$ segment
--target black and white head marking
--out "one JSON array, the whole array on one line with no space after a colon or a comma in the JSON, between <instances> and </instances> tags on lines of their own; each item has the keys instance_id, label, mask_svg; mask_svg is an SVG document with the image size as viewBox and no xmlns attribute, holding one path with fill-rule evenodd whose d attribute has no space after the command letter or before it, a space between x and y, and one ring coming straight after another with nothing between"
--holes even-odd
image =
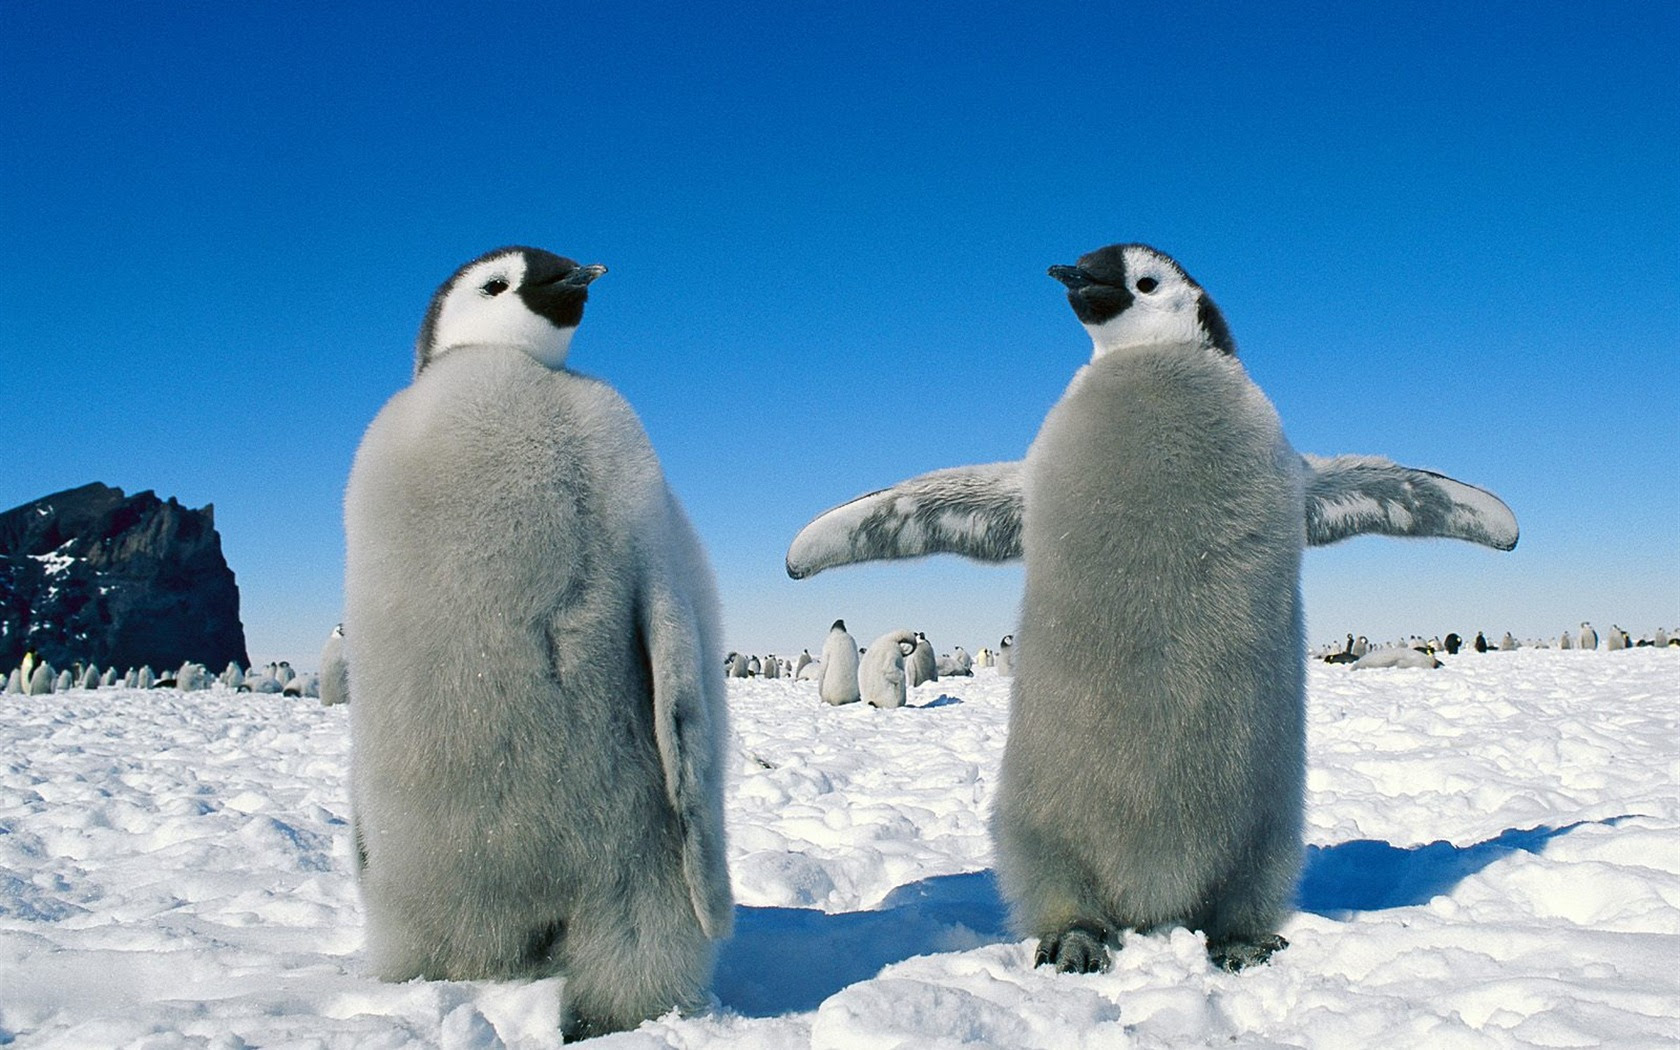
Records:
<instances>
[{"instance_id":1,"label":"black and white head marking","mask_svg":"<svg viewBox=\"0 0 1680 1050\"><path fill-rule=\"evenodd\" d=\"M1237 349L1224 318L1207 292L1170 257L1144 244L1110 245L1081 256L1075 266L1052 266L1048 274L1067 286L1069 303L1093 340L1094 358L1116 350L1180 342L1200 344L1234 357Z\"/></svg>"},{"instance_id":2,"label":"black and white head marking","mask_svg":"<svg viewBox=\"0 0 1680 1050\"><path fill-rule=\"evenodd\" d=\"M516 347L552 369L562 367L574 332L581 319L590 282L606 272L604 265L581 266L574 261L537 248L511 246L494 250L462 266L434 295L416 341L416 375L443 353L465 345L495 345Z\"/></svg>"}]
</instances>

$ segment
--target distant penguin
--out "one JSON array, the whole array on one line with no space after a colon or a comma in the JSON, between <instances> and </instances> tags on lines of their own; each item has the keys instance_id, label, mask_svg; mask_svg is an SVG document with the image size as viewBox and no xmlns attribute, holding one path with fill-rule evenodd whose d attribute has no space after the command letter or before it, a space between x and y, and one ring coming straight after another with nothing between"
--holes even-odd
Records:
<instances>
[{"instance_id":1,"label":"distant penguin","mask_svg":"<svg viewBox=\"0 0 1680 1050\"><path fill-rule=\"evenodd\" d=\"M1479 630L1473 643L1473 647L1477 653L1486 653L1491 648L1483 633Z\"/></svg>"},{"instance_id":2,"label":"distant penguin","mask_svg":"<svg viewBox=\"0 0 1680 1050\"><path fill-rule=\"evenodd\" d=\"M1559 649L1571 649L1575 646L1571 632L1565 631L1559 636L1558 645Z\"/></svg>"},{"instance_id":3,"label":"distant penguin","mask_svg":"<svg viewBox=\"0 0 1680 1050\"><path fill-rule=\"evenodd\" d=\"M51 695L54 691L54 687L56 676L50 664L43 660L34 665L24 690L30 695L35 696Z\"/></svg>"},{"instance_id":4,"label":"distant penguin","mask_svg":"<svg viewBox=\"0 0 1680 1050\"><path fill-rule=\"evenodd\" d=\"M142 665L136 676L135 687L141 689L152 689L156 683L156 674L149 665Z\"/></svg>"},{"instance_id":5,"label":"distant penguin","mask_svg":"<svg viewBox=\"0 0 1680 1050\"><path fill-rule=\"evenodd\" d=\"M115 667L109 667L100 676L98 684L100 688L110 688L116 685L118 681L118 673Z\"/></svg>"},{"instance_id":6,"label":"distant penguin","mask_svg":"<svg viewBox=\"0 0 1680 1050\"><path fill-rule=\"evenodd\" d=\"M1498 647L1502 651L1515 651L1519 646L1513 635L1508 631L1504 633Z\"/></svg>"},{"instance_id":7,"label":"distant penguin","mask_svg":"<svg viewBox=\"0 0 1680 1050\"><path fill-rule=\"evenodd\" d=\"M961 646L957 646L953 653L941 657L936 665L939 677L955 677L972 676L973 660Z\"/></svg>"},{"instance_id":8,"label":"distant penguin","mask_svg":"<svg viewBox=\"0 0 1680 1050\"><path fill-rule=\"evenodd\" d=\"M781 664L777 657L773 654L769 654L762 662L762 675L767 679L779 679L781 676Z\"/></svg>"},{"instance_id":9,"label":"distant penguin","mask_svg":"<svg viewBox=\"0 0 1680 1050\"><path fill-rule=\"evenodd\" d=\"M913 687L929 681L938 681L937 661L930 644L922 632L915 632L915 643L913 652L907 658L905 668L907 685Z\"/></svg>"},{"instance_id":10,"label":"distant penguin","mask_svg":"<svg viewBox=\"0 0 1680 1050\"><path fill-rule=\"evenodd\" d=\"M1017 931L1039 937L1039 961L1077 972L1103 968L1123 930L1182 925L1205 931L1213 961L1230 970L1261 961L1284 943L1275 933L1291 903L1300 865L1304 759L1305 651L1299 581L1302 548L1368 532L1454 536L1509 550L1517 541L1516 519L1495 496L1447 478L1367 456L1302 457L1285 440L1275 410L1238 363L1229 330L1211 298L1170 258L1144 245L1113 245L1051 270L1092 339L1093 355L1046 418L1023 463L940 470L864 496L820 515L795 537L786 562L795 578L848 562L953 551L984 560L1026 559L1020 651L992 825L999 881ZM1112 645L1114 656L1098 674L1088 666L1090 638Z\"/></svg>"},{"instance_id":11,"label":"distant penguin","mask_svg":"<svg viewBox=\"0 0 1680 1050\"><path fill-rule=\"evenodd\" d=\"M861 697L858 671L860 663L856 641L848 632L843 620L837 619L832 625L823 647L820 664L819 695L829 705L841 705L859 701Z\"/></svg>"},{"instance_id":12,"label":"distant penguin","mask_svg":"<svg viewBox=\"0 0 1680 1050\"><path fill-rule=\"evenodd\" d=\"M39 662L38 655L33 648L26 648L19 667L20 680L26 690L33 679L36 667Z\"/></svg>"},{"instance_id":13,"label":"distant penguin","mask_svg":"<svg viewBox=\"0 0 1680 1050\"><path fill-rule=\"evenodd\" d=\"M993 667L995 662L992 650L988 647L982 647L976 652L974 660L974 666L984 668L989 668Z\"/></svg>"},{"instance_id":14,"label":"distant penguin","mask_svg":"<svg viewBox=\"0 0 1680 1050\"><path fill-rule=\"evenodd\" d=\"M1605 640L1606 651L1620 650L1628 647L1628 636L1619 626L1613 624Z\"/></svg>"},{"instance_id":15,"label":"distant penguin","mask_svg":"<svg viewBox=\"0 0 1680 1050\"><path fill-rule=\"evenodd\" d=\"M1009 677L1014 675L1014 634L1006 635L1001 639L994 658L997 672L999 676Z\"/></svg>"},{"instance_id":16,"label":"distant penguin","mask_svg":"<svg viewBox=\"0 0 1680 1050\"><path fill-rule=\"evenodd\" d=\"M812 663L812 658L807 648L802 650L800 655L794 661L790 675L796 680L800 678L805 668Z\"/></svg>"},{"instance_id":17,"label":"distant penguin","mask_svg":"<svg viewBox=\"0 0 1680 1050\"><path fill-rule=\"evenodd\" d=\"M1446 652L1450 655L1456 655L1462 646L1462 638L1453 631L1447 635L1444 641L1444 645Z\"/></svg>"},{"instance_id":18,"label":"distant penguin","mask_svg":"<svg viewBox=\"0 0 1680 1050\"><path fill-rule=\"evenodd\" d=\"M862 699L873 706L886 709L903 707L906 701L906 661L916 650L917 640L913 631L899 630L882 635L869 645L861 661L858 672L858 680Z\"/></svg>"},{"instance_id":19,"label":"distant penguin","mask_svg":"<svg viewBox=\"0 0 1680 1050\"><path fill-rule=\"evenodd\" d=\"M5 693L21 695L25 692L25 683L22 677L21 667L14 667L8 675L5 687Z\"/></svg>"},{"instance_id":20,"label":"distant penguin","mask_svg":"<svg viewBox=\"0 0 1680 1050\"><path fill-rule=\"evenodd\" d=\"M84 668L77 684L79 688L88 689L94 689L98 687L99 681L99 668L91 664Z\"/></svg>"},{"instance_id":21,"label":"distant penguin","mask_svg":"<svg viewBox=\"0 0 1680 1050\"><path fill-rule=\"evenodd\" d=\"M201 691L207 688L210 680L206 669L200 664L189 661L182 664L176 674L176 687L183 692L192 692Z\"/></svg>"},{"instance_id":22,"label":"distant penguin","mask_svg":"<svg viewBox=\"0 0 1680 1050\"><path fill-rule=\"evenodd\" d=\"M737 652L730 652L727 656L725 662L725 673L727 678L748 678L748 664L745 656Z\"/></svg>"},{"instance_id":23,"label":"distant penguin","mask_svg":"<svg viewBox=\"0 0 1680 1050\"><path fill-rule=\"evenodd\" d=\"M1410 647L1392 647L1371 651L1353 663L1350 669L1395 668L1432 669L1443 666L1433 655Z\"/></svg>"},{"instance_id":24,"label":"distant penguin","mask_svg":"<svg viewBox=\"0 0 1680 1050\"><path fill-rule=\"evenodd\" d=\"M352 813L370 969L383 979L502 980L565 975L562 1031L568 1042L705 1002L715 939L728 934L732 920L723 820L727 697L715 654L722 652L715 586L706 557L633 410L610 386L564 367L590 282L605 272L538 249L496 250L461 267L435 294L417 339L415 379L382 408L359 444L346 493L345 634L349 649Z\"/></svg>"},{"instance_id":25,"label":"distant penguin","mask_svg":"<svg viewBox=\"0 0 1680 1050\"><path fill-rule=\"evenodd\" d=\"M323 706L333 706L349 702L348 668L346 663L344 630L341 622L334 627L324 645L320 658L319 685L318 690Z\"/></svg>"},{"instance_id":26,"label":"distant penguin","mask_svg":"<svg viewBox=\"0 0 1680 1050\"><path fill-rule=\"evenodd\" d=\"M236 690L241 687L246 676L245 670L235 661L230 661L218 679L227 688Z\"/></svg>"},{"instance_id":27,"label":"distant penguin","mask_svg":"<svg viewBox=\"0 0 1680 1050\"><path fill-rule=\"evenodd\" d=\"M1665 648L1669 645L1669 635L1665 628L1659 627L1654 631L1653 642L1654 647Z\"/></svg>"},{"instance_id":28,"label":"distant penguin","mask_svg":"<svg viewBox=\"0 0 1680 1050\"><path fill-rule=\"evenodd\" d=\"M1350 651L1356 658L1362 657L1371 651L1371 646L1366 636L1361 635L1356 638Z\"/></svg>"},{"instance_id":29,"label":"distant penguin","mask_svg":"<svg viewBox=\"0 0 1680 1050\"><path fill-rule=\"evenodd\" d=\"M1324 657L1324 662L1334 664L1352 664L1361 658L1353 653L1355 641L1354 637L1350 632L1347 636L1342 650L1328 655Z\"/></svg>"},{"instance_id":30,"label":"distant penguin","mask_svg":"<svg viewBox=\"0 0 1680 1050\"><path fill-rule=\"evenodd\" d=\"M747 673L748 677L756 677L760 675L762 670L762 664L760 659L756 654L748 657L746 665Z\"/></svg>"},{"instance_id":31,"label":"distant penguin","mask_svg":"<svg viewBox=\"0 0 1680 1050\"><path fill-rule=\"evenodd\" d=\"M1598 635L1588 622L1582 622L1578 639L1580 648L1584 650L1596 650L1598 646Z\"/></svg>"},{"instance_id":32,"label":"distant penguin","mask_svg":"<svg viewBox=\"0 0 1680 1050\"><path fill-rule=\"evenodd\" d=\"M75 684L71 671L67 670L60 671L54 680L54 692L62 693L74 688Z\"/></svg>"}]
</instances>

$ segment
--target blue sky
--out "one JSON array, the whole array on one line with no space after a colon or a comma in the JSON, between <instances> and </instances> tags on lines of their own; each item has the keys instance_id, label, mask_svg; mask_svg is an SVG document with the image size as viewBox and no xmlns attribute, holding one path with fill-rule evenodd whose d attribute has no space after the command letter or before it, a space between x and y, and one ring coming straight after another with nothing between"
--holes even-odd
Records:
<instances>
[{"instance_id":1,"label":"blue sky","mask_svg":"<svg viewBox=\"0 0 1680 1050\"><path fill-rule=\"evenodd\" d=\"M1089 348L1047 267L1112 241L1144 240L1176 256L1224 308L1245 361L1302 451L1382 454L1493 489L1517 511L1524 535L1515 553L1369 537L1308 553L1304 581L1312 639L1456 630L1552 636L1586 618L1638 631L1680 625L1680 233L1680 6L1656 0L1597 4L1204 4L738 5L476 4L441 13L410 4L0 4L0 381L8 393L0 509L93 480L215 507L226 553L239 579L252 657L311 665L341 608L341 491L361 430L410 373L413 337L432 290L461 262L497 245L529 242L612 270L595 286L570 364L614 383L636 407L714 559L731 648L796 653L843 615L862 641L899 626L925 630L938 648L992 644L1014 624L1021 572L942 558L785 579L782 553L805 520L851 496L935 467L1018 458Z\"/></svg>"}]
</instances>

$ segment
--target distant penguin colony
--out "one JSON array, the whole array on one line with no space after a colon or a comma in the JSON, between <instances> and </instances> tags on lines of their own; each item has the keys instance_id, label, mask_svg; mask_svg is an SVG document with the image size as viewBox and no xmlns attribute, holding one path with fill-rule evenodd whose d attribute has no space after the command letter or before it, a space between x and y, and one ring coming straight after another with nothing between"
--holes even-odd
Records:
<instances>
[{"instance_id":1,"label":"distant penguin colony","mask_svg":"<svg viewBox=\"0 0 1680 1050\"><path fill-rule=\"evenodd\" d=\"M568 1040L632 1026L672 1009L704 1006L715 938L727 936L732 920L722 808L726 708L716 596L708 563L634 411L611 387L564 367L591 283L605 271L536 248L496 250L464 265L436 292L420 330L413 382L381 408L358 448L345 496L347 554L345 634L350 650L351 797L356 866L367 915L367 960L382 979L487 980L564 975L564 1035Z\"/></svg>"},{"instance_id":2,"label":"distant penguin colony","mask_svg":"<svg viewBox=\"0 0 1680 1050\"><path fill-rule=\"evenodd\" d=\"M908 630L896 630L882 635L869 645L861 660L858 672L858 679L861 698L874 707L890 709L903 707L907 699L905 662L916 649L917 642L915 634Z\"/></svg>"},{"instance_id":3,"label":"distant penguin colony","mask_svg":"<svg viewBox=\"0 0 1680 1050\"><path fill-rule=\"evenodd\" d=\"M989 562L1025 557L1026 580L1008 734L993 824L999 880L1018 931L1039 938L1039 961L1068 972L1102 969L1122 931L1182 925L1205 932L1213 961L1230 970L1263 961L1284 943L1276 934L1299 874L1304 770L1304 645L1299 579L1302 548L1365 533L1450 536L1509 550L1517 541L1516 519L1497 497L1449 478L1366 456L1302 457L1288 445L1272 405L1246 375L1225 321L1210 297L1172 258L1142 244L1111 245L1051 271L1092 339L1093 356L1048 415L1024 461L936 471L860 497L820 515L796 536L787 554L788 573L797 579L839 564L949 551ZM1105 675L1089 674L1084 647L1088 637L1125 640Z\"/></svg>"}]
</instances>

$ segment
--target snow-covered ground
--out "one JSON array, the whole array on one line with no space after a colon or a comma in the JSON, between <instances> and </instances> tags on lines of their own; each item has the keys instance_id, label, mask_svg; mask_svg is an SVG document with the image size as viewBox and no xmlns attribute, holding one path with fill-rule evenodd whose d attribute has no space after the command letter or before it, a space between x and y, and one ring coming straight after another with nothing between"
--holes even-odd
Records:
<instances>
[{"instance_id":1,"label":"snow-covered ground","mask_svg":"<svg viewBox=\"0 0 1680 1050\"><path fill-rule=\"evenodd\" d=\"M1591 652L1530 650L1451 657L1442 670L1357 670L1314 663L1310 673L1308 860L1287 949L1266 966L1234 976L1211 970L1197 936L1184 931L1129 939L1109 973L1075 977L1032 968L1032 945L1004 931L985 824L1005 735L1007 682L991 673L919 686L901 711L822 706L810 681L731 681L736 758L728 801L738 934L720 952L712 1012L658 1020L590 1044L608 1048L923 1048L1676 1046L1680 1026L1680 649ZM549 1047L555 1045L561 982L381 984L360 973L361 911L350 871L346 709L218 689L208 692L102 690L0 700L0 1045L75 1048Z\"/></svg>"}]
</instances>

